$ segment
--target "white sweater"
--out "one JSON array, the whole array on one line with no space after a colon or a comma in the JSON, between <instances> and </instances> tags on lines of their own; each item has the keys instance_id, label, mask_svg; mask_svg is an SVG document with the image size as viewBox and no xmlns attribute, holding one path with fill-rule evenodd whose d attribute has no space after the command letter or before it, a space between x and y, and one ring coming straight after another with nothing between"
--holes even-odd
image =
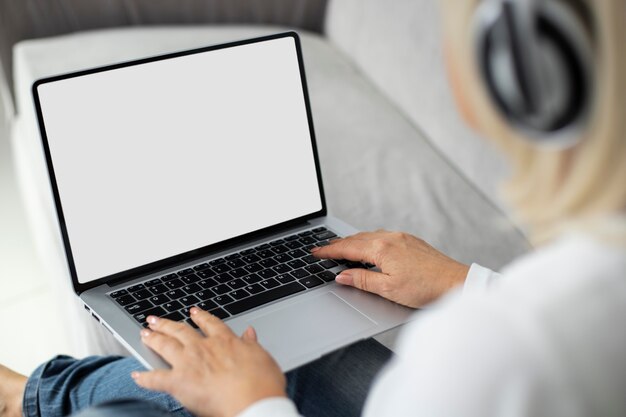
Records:
<instances>
[{"instance_id":1,"label":"white sweater","mask_svg":"<svg viewBox=\"0 0 626 417\"><path fill-rule=\"evenodd\" d=\"M400 339L397 355L379 376L368 398L364 412L366 417L399 416L452 416L456 417L523 416L626 416L626 248L613 246L580 235L568 237L514 262L500 275L477 265L472 265L463 289L455 291L427 309L417 312L418 318L406 327ZM273 398L257 402L241 413L239 417L296 417L299 413L288 399Z\"/></svg>"}]
</instances>

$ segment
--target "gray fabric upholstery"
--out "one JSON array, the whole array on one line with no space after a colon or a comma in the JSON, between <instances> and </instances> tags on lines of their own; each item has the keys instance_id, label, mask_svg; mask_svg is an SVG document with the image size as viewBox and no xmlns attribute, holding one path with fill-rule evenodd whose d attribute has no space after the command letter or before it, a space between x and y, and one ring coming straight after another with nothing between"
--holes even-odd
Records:
<instances>
[{"instance_id":1,"label":"gray fabric upholstery","mask_svg":"<svg viewBox=\"0 0 626 417\"><path fill-rule=\"evenodd\" d=\"M337 45L389 100L395 106L416 126L420 128L439 151L486 196L499 206L504 207L498 199L497 186L506 174L506 166L501 155L486 141L477 135L466 126L457 113L446 75L440 31L440 19L438 0L397 0L386 2L378 0L331 0L328 5L325 33L331 41Z\"/></svg>"},{"instance_id":2,"label":"gray fabric upholstery","mask_svg":"<svg viewBox=\"0 0 626 417\"><path fill-rule=\"evenodd\" d=\"M12 87L12 46L21 40L44 37L92 29L123 26L179 24L223 23L274 24L305 29L312 31L322 31L326 0L131 0L7 0L0 2L0 58L9 87Z\"/></svg>"}]
</instances>

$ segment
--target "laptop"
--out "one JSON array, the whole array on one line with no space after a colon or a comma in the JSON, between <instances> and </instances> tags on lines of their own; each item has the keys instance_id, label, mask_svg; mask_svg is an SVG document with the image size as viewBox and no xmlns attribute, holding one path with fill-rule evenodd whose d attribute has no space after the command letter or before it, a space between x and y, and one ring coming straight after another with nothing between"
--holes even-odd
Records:
<instances>
[{"instance_id":1,"label":"laptop","mask_svg":"<svg viewBox=\"0 0 626 417\"><path fill-rule=\"evenodd\" d=\"M189 308L196 305L218 316L239 335L249 324L256 328L260 342L273 356L285 372L340 348L405 323L413 311L368 293L336 284L334 278L342 269L375 267L342 260L321 260L310 255L311 248L358 231L351 225L328 215L298 34L290 32L169 54L42 79L33 84L33 94L54 199L73 287L85 306L85 310L149 369L168 367L167 363L142 343L139 335L149 313L190 324Z\"/></svg>"}]
</instances>

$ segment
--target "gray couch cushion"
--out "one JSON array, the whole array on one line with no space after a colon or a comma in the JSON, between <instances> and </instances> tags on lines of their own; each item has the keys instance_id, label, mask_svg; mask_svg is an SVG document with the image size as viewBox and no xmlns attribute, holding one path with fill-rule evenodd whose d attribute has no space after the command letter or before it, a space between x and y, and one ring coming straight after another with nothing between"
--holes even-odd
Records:
<instances>
[{"instance_id":1,"label":"gray couch cushion","mask_svg":"<svg viewBox=\"0 0 626 417\"><path fill-rule=\"evenodd\" d=\"M432 143L482 192L499 206L504 207L498 198L497 185L506 174L506 165L496 150L483 139L466 127L456 111L447 80L444 66L440 30L440 19L437 0L396 0L389 2L374 0L333 0L329 2L325 30L330 40L336 44L381 91L393 105L398 107L415 126L419 126Z\"/></svg>"}]
</instances>

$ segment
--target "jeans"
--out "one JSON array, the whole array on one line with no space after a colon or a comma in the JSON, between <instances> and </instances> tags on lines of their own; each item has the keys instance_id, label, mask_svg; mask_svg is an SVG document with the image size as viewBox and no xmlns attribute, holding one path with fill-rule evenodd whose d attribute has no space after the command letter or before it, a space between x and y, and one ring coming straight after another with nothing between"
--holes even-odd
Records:
<instances>
[{"instance_id":1,"label":"jeans","mask_svg":"<svg viewBox=\"0 0 626 417\"><path fill-rule=\"evenodd\" d=\"M65 356L58 356L38 367L28 379L23 401L23 416L28 417L45 417L73 415L77 417L133 417L137 416L156 417L174 416L187 417L193 416L181 404L168 394L146 390L136 385L130 376L132 371L145 369L135 359L118 357L90 357L78 360ZM287 393L297 406L300 413L306 417L327 416L351 417L360 415L367 393L374 378L380 369L391 358L391 352L372 338L344 348L307 365L287 373Z\"/></svg>"}]
</instances>

